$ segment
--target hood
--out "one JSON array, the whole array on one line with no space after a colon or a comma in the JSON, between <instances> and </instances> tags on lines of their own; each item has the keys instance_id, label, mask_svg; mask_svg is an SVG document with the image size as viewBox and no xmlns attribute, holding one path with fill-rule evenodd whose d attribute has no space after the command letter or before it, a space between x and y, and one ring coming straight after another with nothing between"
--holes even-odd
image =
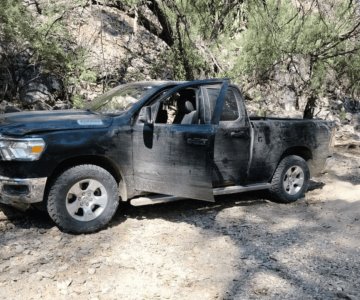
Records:
<instances>
[{"instance_id":1,"label":"hood","mask_svg":"<svg viewBox=\"0 0 360 300\"><path fill-rule=\"evenodd\" d=\"M101 128L109 127L112 122L112 118L110 117L88 111L74 110L55 110L53 111L33 111L14 113L9 113L0 115L0 134L21 136L32 133L53 131L62 130L74 130L78 129Z\"/></svg>"}]
</instances>

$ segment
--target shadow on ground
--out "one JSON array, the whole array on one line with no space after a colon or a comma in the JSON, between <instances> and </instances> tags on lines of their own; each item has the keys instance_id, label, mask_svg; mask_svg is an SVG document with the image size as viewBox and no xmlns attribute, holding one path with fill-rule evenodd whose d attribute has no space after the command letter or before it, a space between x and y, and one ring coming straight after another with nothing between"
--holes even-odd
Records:
<instances>
[{"instance_id":1,"label":"shadow on ground","mask_svg":"<svg viewBox=\"0 0 360 300\"><path fill-rule=\"evenodd\" d=\"M234 274L223 285L217 281L219 274L208 274L205 284L209 286L221 287L212 299L262 299L266 298L309 299L332 299L336 298L355 299L360 289L359 277L360 273L358 234L360 215L360 201L348 202L340 199L322 204L310 205L305 198L289 205L273 203L268 200L266 193L253 192L217 198L215 203L188 200L173 203L142 207L133 207L127 204L121 204L108 230L116 229L117 234L127 220L147 221L160 219L173 224L189 224L199 232L200 244L204 247L214 239L227 237L225 242L236 249L234 256L228 259L236 261L231 265L223 264L223 274ZM53 231L54 225L45 214L33 211L15 219L10 223L17 228L23 229L19 235L0 240L2 246L27 238L26 229L33 228L44 232ZM101 236L108 231L107 230L82 238L81 247L91 249L80 256L80 261L89 257L96 257L103 251L98 247L93 247L93 236L101 242ZM310 191L323 189L324 183L311 181ZM177 243L193 243L193 238L181 236L185 240L176 240L176 232L172 232ZM64 235L70 243L77 244L76 236ZM184 258L180 252L178 259L180 264ZM201 254L206 255L207 249L203 247ZM196 289L196 281L190 289ZM184 292L191 291L183 287ZM221 252L217 254L221 259Z\"/></svg>"}]
</instances>

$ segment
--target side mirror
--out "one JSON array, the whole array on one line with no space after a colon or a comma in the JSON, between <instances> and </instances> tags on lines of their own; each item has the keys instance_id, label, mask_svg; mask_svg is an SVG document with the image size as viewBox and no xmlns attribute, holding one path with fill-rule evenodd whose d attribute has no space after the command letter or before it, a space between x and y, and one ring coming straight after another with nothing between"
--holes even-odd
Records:
<instances>
[{"instance_id":1,"label":"side mirror","mask_svg":"<svg viewBox=\"0 0 360 300\"><path fill-rule=\"evenodd\" d=\"M151 106L144 106L140 111L139 117L139 121L144 122L142 123L152 124L153 122L152 117L152 113Z\"/></svg>"}]
</instances>

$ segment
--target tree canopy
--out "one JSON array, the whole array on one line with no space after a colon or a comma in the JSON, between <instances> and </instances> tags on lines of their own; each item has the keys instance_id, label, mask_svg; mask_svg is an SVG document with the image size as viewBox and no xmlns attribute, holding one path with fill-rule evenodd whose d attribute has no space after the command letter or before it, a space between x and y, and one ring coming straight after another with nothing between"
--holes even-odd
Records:
<instances>
[{"instance_id":1,"label":"tree canopy","mask_svg":"<svg viewBox=\"0 0 360 300\"><path fill-rule=\"evenodd\" d=\"M120 11L135 20L135 22L163 41L168 46L161 63L172 66L172 78L186 80L207 77L229 77L243 85L245 94L250 93L252 87L279 81L279 73L286 77L288 87L294 90L297 97L306 97L307 103L303 109L305 117L312 117L318 99L337 88L343 94L359 100L360 88L360 2L351 0L209 0L128 0L124 1L110 0L43 1L31 0L4 0L0 14L0 53L3 66L10 75L7 97L14 96L19 88L19 70L25 71L30 67L41 68L42 72L54 74L62 79L69 90L79 80L98 80L96 73L84 65L86 50L76 45L68 32L66 16L72 9L92 6L109 7ZM29 12L29 5L35 7L37 13ZM300 110L300 105L296 102L296 108Z\"/></svg>"}]
</instances>

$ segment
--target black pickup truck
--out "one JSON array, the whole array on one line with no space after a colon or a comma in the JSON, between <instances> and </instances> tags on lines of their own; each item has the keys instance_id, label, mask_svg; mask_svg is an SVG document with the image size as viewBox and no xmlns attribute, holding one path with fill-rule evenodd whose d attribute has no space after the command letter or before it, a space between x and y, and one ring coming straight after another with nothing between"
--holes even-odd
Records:
<instances>
[{"instance_id":1,"label":"black pickup truck","mask_svg":"<svg viewBox=\"0 0 360 300\"><path fill-rule=\"evenodd\" d=\"M331 154L332 124L324 121L316 120L266 118L248 118L240 90L226 80L211 79L191 82L139 82L121 85L113 89L89 103L86 110L72 110L10 113L0 116L0 203L24 209L35 203L43 203L54 222L64 231L76 233L94 232L102 228L110 221L117 209L119 201L129 201L135 206L189 198L214 202L214 196L256 190L267 189L275 200L283 202L292 202L303 196L307 189L310 176L320 172L327 158Z\"/></svg>"}]
</instances>

